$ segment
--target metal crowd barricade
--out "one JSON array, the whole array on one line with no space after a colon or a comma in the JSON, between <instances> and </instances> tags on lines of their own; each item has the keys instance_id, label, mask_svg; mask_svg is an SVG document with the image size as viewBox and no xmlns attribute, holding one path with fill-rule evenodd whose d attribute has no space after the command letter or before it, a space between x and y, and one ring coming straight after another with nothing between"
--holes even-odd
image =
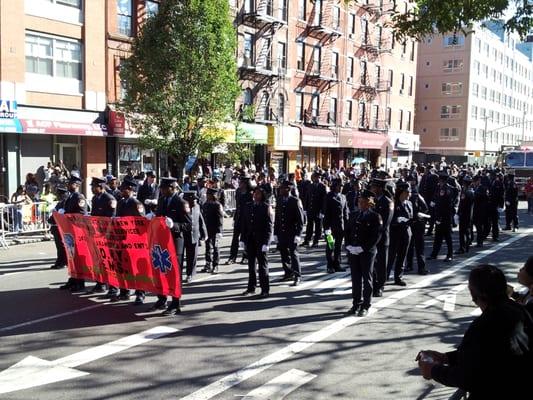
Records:
<instances>
[{"instance_id":1,"label":"metal crowd barricade","mask_svg":"<svg viewBox=\"0 0 533 400\"><path fill-rule=\"evenodd\" d=\"M228 213L232 213L235 211L236 207L236 190L234 189L224 189L225 202L224 207L224 211Z\"/></svg>"},{"instance_id":2,"label":"metal crowd barricade","mask_svg":"<svg viewBox=\"0 0 533 400\"><path fill-rule=\"evenodd\" d=\"M25 236L37 234L45 236L49 235L49 227L48 220L50 213L53 209L53 205L48 204L45 202L36 202L29 204L19 205L0 203L0 246L6 250L9 246L9 240L18 239L22 236Z\"/></svg>"}]
</instances>

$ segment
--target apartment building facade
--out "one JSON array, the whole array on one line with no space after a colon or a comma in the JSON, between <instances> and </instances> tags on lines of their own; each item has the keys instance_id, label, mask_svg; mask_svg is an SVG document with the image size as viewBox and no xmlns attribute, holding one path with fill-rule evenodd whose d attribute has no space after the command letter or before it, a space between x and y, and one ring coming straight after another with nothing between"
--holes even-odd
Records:
<instances>
[{"instance_id":1,"label":"apartment building facade","mask_svg":"<svg viewBox=\"0 0 533 400\"><path fill-rule=\"evenodd\" d=\"M373 163L389 164L407 161L413 152L418 150L419 138L413 134L415 72L416 68L416 42L408 40L404 43L396 43L391 30L385 26L394 7L409 7L409 2L370 0L364 3L335 0L296 1L276 0L241 0L232 2L238 37L238 52L237 57L243 93L238 104L249 137L260 144L258 156L281 171L294 170L295 164L347 166L355 157L362 157Z\"/></svg>"},{"instance_id":2,"label":"apartment building facade","mask_svg":"<svg viewBox=\"0 0 533 400\"><path fill-rule=\"evenodd\" d=\"M421 150L432 160L443 156L461 162L494 162L502 147L518 145L524 141L529 141L533 136L533 65L530 52L528 56L514 35L504 34L500 24L494 23L485 28L477 27L474 32L466 37L461 34L430 37L419 45L418 71L415 130L421 137Z\"/></svg>"}]
</instances>

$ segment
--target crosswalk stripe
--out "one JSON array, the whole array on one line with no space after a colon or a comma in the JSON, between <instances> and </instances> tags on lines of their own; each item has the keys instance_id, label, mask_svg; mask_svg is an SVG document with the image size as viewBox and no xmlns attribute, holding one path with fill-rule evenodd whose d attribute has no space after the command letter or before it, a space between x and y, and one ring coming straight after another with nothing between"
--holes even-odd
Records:
<instances>
[{"instance_id":1,"label":"crosswalk stripe","mask_svg":"<svg viewBox=\"0 0 533 400\"><path fill-rule=\"evenodd\" d=\"M241 399L244 400L282 400L289 394L301 386L302 386L316 377L317 376L297 369L291 369L291 370L273 379L261 386L251 391Z\"/></svg>"}]
</instances>

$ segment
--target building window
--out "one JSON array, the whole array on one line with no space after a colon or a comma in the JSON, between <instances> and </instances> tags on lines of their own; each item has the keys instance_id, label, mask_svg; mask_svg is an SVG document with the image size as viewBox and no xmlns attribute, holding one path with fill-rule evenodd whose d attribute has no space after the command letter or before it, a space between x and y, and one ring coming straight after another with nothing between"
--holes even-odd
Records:
<instances>
[{"instance_id":1,"label":"building window","mask_svg":"<svg viewBox=\"0 0 533 400\"><path fill-rule=\"evenodd\" d=\"M402 130L403 126L403 110L399 110L399 114L398 123L399 130Z\"/></svg>"},{"instance_id":2,"label":"building window","mask_svg":"<svg viewBox=\"0 0 533 400\"><path fill-rule=\"evenodd\" d=\"M244 36L244 47L243 45L244 53L244 66L252 66L254 65L253 56L253 35L249 33L245 33Z\"/></svg>"},{"instance_id":3,"label":"building window","mask_svg":"<svg viewBox=\"0 0 533 400\"><path fill-rule=\"evenodd\" d=\"M470 131L470 135L469 139L473 141L477 141L477 132L476 128L471 128Z\"/></svg>"},{"instance_id":4,"label":"building window","mask_svg":"<svg viewBox=\"0 0 533 400\"><path fill-rule=\"evenodd\" d=\"M386 119L387 129L391 126L392 116L392 109L389 107L387 107L386 112Z\"/></svg>"},{"instance_id":5,"label":"building window","mask_svg":"<svg viewBox=\"0 0 533 400\"><path fill-rule=\"evenodd\" d=\"M332 52L332 64L331 68L332 76L335 78L337 78L339 73L339 67L338 69L339 59L339 53L336 52Z\"/></svg>"},{"instance_id":6,"label":"building window","mask_svg":"<svg viewBox=\"0 0 533 400\"><path fill-rule=\"evenodd\" d=\"M458 95L462 94L462 83L460 82L453 82L449 83L442 83L442 94L445 95Z\"/></svg>"},{"instance_id":7,"label":"building window","mask_svg":"<svg viewBox=\"0 0 533 400\"><path fill-rule=\"evenodd\" d=\"M277 107L278 105L277 112L277 121L280 122L284 122L285 104L285 98L283 94L278 94L278 98Z\"/></svg>"},{"instance_id":8,"label":"building window","mask_svg":"<svg viewBox=\"0 0 533 400\"><path fill-rule=\"evenodd\" d=\"M150 18L154 16L158 13L159 7L159 3L155 1L147 0L146 1L146 14L147 18Z\"/></svg>"},{"instance_id":9,"label":"building window","mask_svg":"<svg viewBox=\"0 0 533 400\"><path fill-rule=\"evenodd\" d=\"M412 115L411 111L408 111L407 114L406 129L407 131L411 131L411 123Z\"/></svg>"},{"instance_id":10,"label":"building window","mask_svg":"<svg viewBox=\"0 0 533 400\"><path fill-rule=\"evenodd\" d=\"M414 61L415 57L415 41L412 41L411 44L410 57L410 61Z\"/></svg>"},{"instance_id":11,"label":"building window","mask_svg":"<svg viewBox=\"0 0 533 400\"><path fill-rule=\"evenodd\" d=\"M312 95L311 108L311 115L314 122L316 122L318 118L319 112L319 94L316 93Z\"/></svg>"},{"instance_id":12,"label":"building window","mask_svg":"<svg viewBox=\"0 0 533 400\"><path fill-rule=\"evenodd\" d=\"M361 19L361 40L362 44L367 44L368 42L368 21L365 19Z\"/></svg>"},{"instance_id":13,"label":"building window","mask_svg":"<svg viewBox=\"0 0 533 400\"><path fill-rule=\"evenodd\" d=\"M302 112L304 111L303 94L297 92L295 96L296 112L296 121L302 121L304 113Z\"/></svg>"},{"instance_id":14,"label":"building window","mask_svg":"<svg viewBox=\"0 0 533 400\"><path fill-rule=\"evenodd\" d=\"M404 94L405 88L405 74L403 73L401 73L400 88L400 95Z\"/></svg>"},{"instance_id":15,"label":"building window","mask_svg":"<svg viewBox=\"0 0 533 400\"><path fill-rule=\"evenodd\" d=\"M391 88L393 87L393 83L394 73L392 69L391 69L389 70L388 71L388 80L389 88Z\"/></svg>"},{"instance_id":16,"label":"building window","mask_svg":"<svg viewBox=\"0 0 533 400\"><path fill-rule=\"evenodd\" d=\"M472 92L473 96L478 97L479 93L479 84L475 83L473 83L472 90Z\"/></svg>"},{"instance_id":17,"label":"building window","mask_svg":"<svg viewBox=\"0 0 533 400\"><path fill-rule=\"evenodd\" d=\"M408 95L411 96L413 95L414 80L413 76L410 76L409 81L409 86Z\"/></svg>"},{"instance_id":18,"label":"building window","mask_svg":"<svg viewBox=\"0 0 533 400\"><path fill-rule=\"evenodd\" d=\"M360 82L362 85L366 85L367 83L367 65L366 61L361 61L360 64Z\"/></svg>"},{"instance_id":19,"label":"building window","mask_svg":"<svg viewBox=\"0 0 533 400\"><path fill-rule=\"evenodd\" d=\"M347 127L352 125L353 115L353 109L352 111L353 104L352 100L347 100L345 104L345 118Z\"/></svg>"},{"instance_id":20,"label":"building window","mask_svg":"<svg viewBox=\"0 0 533 400\"><path fill-rule=\"evenodd\" d=\"M252 95L252 91L250 88L246 88L243 92L243 104L246 106L252 105L252 99L253 101Z\"/></svg>"},{"instance_id":21,"label":"building window","mask_svg":"<svg viewBox=\"0 0 533 400\"><path fill-rule=\"evenodd\" d=\"M381 87L380 86L381 76L381 66L377 65L375 67L375 83L377 88Z\"/></svg>"},{"instance_id":22,"label":"building window","mask_svg":"<svg viewBox=\"0 0 533 400\"><path fill-rule=\"evenodd\" d=\"M298 5L298 19L303 20L307 19L306 18L306 4L307 0L299 0Z\"/></svg>"},{"instance_id":23,"label":"building window","mask_svg":"<svg viewBox=\"0 0 533 400\"><path fill-rule=\"evenodd\" d=\"M286 48L286 43L282 42L278 42L278 55L277 53L278 61L278 67L284 69L286 69L287 65Z\"/></svg>"},{"instance_id":24,"label":"building window","mask_svg":"<svg viewBox=\"0 0 533 400\"><path fill-rule=\"evenodd\" d=\"M339 29L340 25L340 7L335 6L333 8L332 25L335 30Z\"/></svg>"},{"instance_id":25,"label":"building window","mask_svg":"<svg viewBox=\"0 0 533 400\"><path fill-rule=\"evenodd\" d=\"M378 129L379 125L379 105L373 105L372 109L372 125L374 129Z\"/></svg>"},{"instance_id":26,"label":"building window","mask_svg":"<svg viewBox=\"0 0 533 400\"><path fill-rule=\"evenodd\" d=\"M355 22L356 18L355 14L351 13L350 13L348 17L348 33L353 36L355 33Z\"/></svg>"},{"instance_id":27,"label":"building window","mask_svg":"<svg viewBox=\"0 0 533 400\"><path fill-rule=\"evenodd\" d=\"M462 106L460 105L443 105L445 106L441 106L441 119L458 118L460 115L462 110Z\"/></svg>"},{"instance_id":28,"label":"building window","mask_svg":"<svg viewBox=\"0 0 533 400\"><path fill-rule=\"evenodd\" d=\"M132 36L133 32L132 31L132 0L117 0L117 14L118 22L117 20L118 28L118 32L123 35L128 36Z\"/></svg>"},{"instance_id":29,"label":"building window","mask_svg":"<svg viewBox=\"0 0 533 400\"><path fill-rule=\"evenodd\" d=\"M318 45L313 48L313 63L312 70L313 74L318 75L320 75L321 71L321 49Z\"/></svg>"},{"instance_id":30,"label":"building window","mask_svg":"<svg viewBox=\"0 0 533 400\"><path fill-rule=\"evenodd\" d=\"M267 91L263 91L262 98L261 96L260 108L263 112L263 120L268 121L271 119L270 113L269 100L269 95Z\"/></svg>"},{"instance_id":31,"label":"building window","mask_svg":"<svg viewBox=\"0 0 533 400\"><path fill-rule=\"evenodd\" d=\"M354 71L354 58L352 57L348 57L347 60L347 80L348 82L352 82L353 81Z\"/></svg>"},{"instance_id":32,"label":"building window","mask_svg":"<svg viewBox=\"0 0 533 400\"><path fill-rule=\"evenodd\" d=\"M320 26L322 21L322 1L320 0L315 0L314 9L314 14L313 25L316 26Z\"/></svg>"},{"instance_id":33,"label":"building window","mask_svg":"<svg viewBox=\"0 0 533 400\"><path fill-rule=\"evenodd\" d=\"M267 38L263 39L263 49L262 54L266 55L265 56L264 63L263 67L268 70L272 70L272 39L270 38Z\"/></svg>"},{"instance_id":34,"label":"building window","mask_svg":"<svg viewBox=\"0 0 533 400\"><path fill-rule=\"evenodd\" d=\"M443 42L444 47L456 47L463 46L464 44L464 36L462 35L448 35L444 37Z\"/></svg>"},{"instance_id":35,"label":"building window","mask_svg":"<svg viewBox=\"0 0 533 400\"><path fill-rule=\"evenodd\" d=\"M359 104L359 108L358 113L359 111L359 117L358 124L359 128L367 129L366 118L366 105L364 102L360 102Z\"/></svg>"},{"instance_id":36,"label":"building window","mask_svg":"<svg viewBox=\"0 0 533 400\"><path fill-rule=\"evenodd\" d=\"M457 72L462 71L463 67L463 60L461 59L453 59L451 60L444 60L443 63L443 72L448 73L453 72Z\"/></svg>"},{"instance_id":37,"label":"building window","mask_svg":"<svg viewBox=\"0 0 533 400\"><path fill-rule=\"evenodd\" d=\"M297 69L301 71L305 69L305 46L303 42L297 42Z\"/></svg>"},{"instance_id":38,"label":"building window","mask_svg":"<svg viewBox=\"0 0 533 400\"><path fill-rule=\"evenodd\" d=\"M439 140L442 141L459 141L458 128L441 128L440 131L440 136Z\"/></svg>"},{"instance_id":39,"label":"building window","mask_svg":"<svg viewBox=\"0 0 533 400\"><path fill-rule=\"evenodd\" d=\"M481 88L481 98L483 99L487 99L487 88L483 86Z\"/></svg>"},{"instance_id":40,"label":"building window","mask_svg":"<svg viewBox=\"0 0 533 400\"><path fill-rule=\"evenodd\" d=\"M81 80L81 45L79 41L73 40L66 40L55 37L41 36L33 34L26 34L26 51L26 72L35 74L46 75L57 78L63 78Z\"/></svg>"},{"instance_id":41,"label":"building window","mask_svg":"<svg viewBox=\"0 0 533 400\"><path fill-rule=\"evenodd\" d=\"M476 106L472 106L471 111L471 115L473 119L477 119L478 117L478 107Z\"/></svg>"},{"instance_id":42,"label":"building window","mask_svg":"<svg viewBox=\"0 0 533 400\"><path fill-rule=\"evenodd\" d=\"M330 106L328 116L328 124L336 124L337 122L337 99L335 98L331 98L330 101Z\"/></svg>"}]
</instances>

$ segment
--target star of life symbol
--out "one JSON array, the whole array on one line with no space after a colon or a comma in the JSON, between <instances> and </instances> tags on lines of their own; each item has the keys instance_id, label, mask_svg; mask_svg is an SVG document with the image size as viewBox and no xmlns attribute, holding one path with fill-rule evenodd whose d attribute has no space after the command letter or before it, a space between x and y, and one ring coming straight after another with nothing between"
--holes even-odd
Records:
<instances>
[{"instance_id":1,"label":"star of life symbol","mask_svg":"<svg viewBox=\"0 0 533 400\"><path fill-rule=\"evenodd\" d=\"M64 239L66 250L71 258L73 258L75 253L75 243L73 235L69 233L65 233L67 234L64 234Z\"/></svg>"},{"instance_id":2,"label":"star of life symbol","mask_svg":"<svg viewBox=\"0 0 533 400\"><path fill-rule=\"evenodd\" d=\"M170 259L170 252L166 249L162 249L160 245L156 245L152 247L151 253L152 261L154 269L159 269L161 273L165 273L169 272L172 268L172 263Z\"/></svg>"}]
</instances>

